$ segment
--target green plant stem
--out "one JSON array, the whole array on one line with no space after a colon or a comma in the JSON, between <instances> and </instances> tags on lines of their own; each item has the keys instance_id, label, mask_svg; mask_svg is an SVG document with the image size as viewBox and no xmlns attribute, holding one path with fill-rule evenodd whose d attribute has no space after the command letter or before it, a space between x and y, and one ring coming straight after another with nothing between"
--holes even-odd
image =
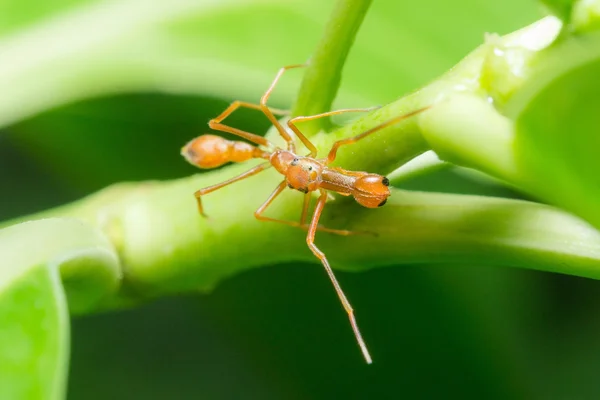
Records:
<instances>
[{"instance_id":1,"label":"green plant stem","mask_svg":"<svg viewBox=\"0 0 600 400\"><path fill-rule=\"evenodd\" d=\"M371 0L338 0L321 39L312 56L302 82L299 93L292 111L292 116L305 115L313 115L330 111L341 81L342 69L359 28L371 3ZM321 130L326 130L331 127L328 119L324 118L302 124L302 131L309 136Z\"/></svg>"},{"instance_id":2,"label":"green plant stem","mask_svg":"<svg viewBox=\"0 0 600 400\"><path fill-rule=\"evenodd\" d=\"M115 303L135 301L168 293L211 289L223 279L247 269L291 261L318 262L306 246L304 231L278 224L256 221L251 215L281 178L271 171L211 194L204 199L209 220L198 216L192 192L196 189L230 177L245 167L237 167L170 182L121 185L106 190L72 205L29 218L56 215L74 217L102 229L118 250L124 273L124 280ZM600 279L600 234L581 220L547 206L520 201L471 196L394 191L387 206L374 210L365 209L350 201L337 201L327 206L321 222L326 226L375 232L379 236L359 235L347 237L318 233L316 243L326 253L334 267L360 271L375 267L401 263L481 263L532 268ZM293 220L297 218L302 199L298 193L287 190L269 212L272 217ZM239 202L239 193L253 193Z\"/></svg>"}]
</instances>

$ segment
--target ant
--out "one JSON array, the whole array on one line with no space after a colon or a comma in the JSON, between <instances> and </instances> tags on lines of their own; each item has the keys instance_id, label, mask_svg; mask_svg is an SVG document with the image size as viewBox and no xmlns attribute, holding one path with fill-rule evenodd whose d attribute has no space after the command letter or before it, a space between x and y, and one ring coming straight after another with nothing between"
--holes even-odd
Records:
<instances>
[{"instance_id":1,"label":"ant","mask_svg":"<svg viewBox=\"0 0 600 400\"><path fill-rule=\"evenodd\" d=\"M235 101L218 116L208 122L210 128L240 136L256 145L241 141L231 141L218 136L208 134L202 135L190 141L182 148L181 153L188 162L200 168L215 168L229 162L242 162L255 158L263 159L267 161L229 180L196 191L195 196L200 214L206 218L201 200L202 196L273 167L285 177L262 205L253 213L258 220L277 222L308 230L306 241L310 249L323 265L349 318L355 337L367 363L373 362L357 325L353 309L341 288L324 253L314 243L315 231L322 231L346 236L360 232L328 228L317 225L328 197L329 190L344 196L353 196L358 203L368 208L378 208L385 204L390 194L388 178L378 174L346 170L338 167L328 166L336 159L337 151L341 146L354 143L380 130L417 114L429 108L425 107L387 121L356 136L335 142L325 159L317 159L317 149L297 127L296 123L349 112L365 112L373 109L342 109L309 116L297 116L287 121L287 126L307 148L311 152L306 156L296 155L296 142L274 115L286 115L285 111L272 108L267 105L268 99L284 72L290 69L307 66L303 64L281 67L270 86L257 104ZM240 107L262 111L274 126L287 144L287 150L279 148L264 137L222 124L222 121ZM286 187L305 193L300 222L281 220L264 216L265 210ZM314 190L320 192L310 223L306 223L311 194ZM259 146L269 149L267 152Z\"/></svg>"}]
</instances>

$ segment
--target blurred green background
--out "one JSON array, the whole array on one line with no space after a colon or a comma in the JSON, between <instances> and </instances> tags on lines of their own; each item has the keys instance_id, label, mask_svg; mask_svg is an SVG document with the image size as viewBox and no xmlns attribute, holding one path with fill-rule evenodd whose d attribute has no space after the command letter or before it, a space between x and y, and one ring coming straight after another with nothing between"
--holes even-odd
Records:
<instances>
[{"instance_id":1,"label":"blurred green background","mask_svg":"<svg viewBox=\"0 0 600 400\"><path fill-rule=\"evenodd\" d=\"M338 278L351 300L374 359L373 366L365 366L329 281L318 264L276 265L239 274L207 294L166 298L129 310L73 318L69 399L258 399L355 398L594 399L600 397L600 346L599 283L590 280L508 268L486 267L479 265L404 266L373 270L358 274L337 272ZM192 137L207 131L206 122L235 98L256 101L276 70L282 65L305 61L314 47L334 3L309 1L287 5L255 6L250 0L210 15L192 15L163 27L174 38L181 54L235 66L218 77L199 75L171 59L171 74L182 74L194 89L177 88L172 95L148 85L135 93L115 93L60 106L0 129L0 220L5 220L73 201L115 182L151 179L171 179L197 172L180 159L179 147ZM338 106L358 106L386 103L436 78L482 42L485 32L509 33L543 16L536 2L477 0L424 0L420 2L374 2L349 57ZM516 193L501 187L489 186L452 170L444 170L407 184L412 189L518 197ZM5 2L1 29L10 35L17 25L9 15L19 15L22 29L75 6L95 3L58 1L41 10L35 1ZM239 111L230 123L254 132L265 132L269 124L253 112ZM300 75L291 76L275 100L275 106L288 107ZM249 77L243 71L261 71Z\"/></svg>"}]
</instances>

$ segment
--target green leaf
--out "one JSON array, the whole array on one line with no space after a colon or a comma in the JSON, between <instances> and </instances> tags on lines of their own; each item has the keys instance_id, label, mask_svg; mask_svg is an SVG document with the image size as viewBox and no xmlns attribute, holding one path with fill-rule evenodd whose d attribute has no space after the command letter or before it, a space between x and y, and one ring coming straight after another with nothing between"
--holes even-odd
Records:
<instances>
[{"instance_id":1,"label":"green leaf","mask_svg":"<svg viewBox=\"0 0 600 400\"><path fill-rule=\"evenodd\" d=\"M574 3L576 3L576 0L542 0L542 3L546 5L550 10L564 21L569 21L573 7Z\"/></svg>"},{"instance_id":2,"label":"green leaf","mask_svg":"<svg viewBox=\"0 0 600 400\"><path fill-rule=\"evenodd\" d=\"M565 40L545 53L539 61L543 66L515 100L513 106L518 112L514 149L521 187L552 203L574 212L600 228L600 209L597 202L600 198L599 161L600 137L597 133L600 125L600 83L597 78L600 74L600 33L591 33Z\"/></svg>"},{"instance_id":3,"label":"green leaf","mask_svg":"<svg viewBox=\"0 0 600 400\"><path fill-rule=\"evenodd\" d=\"M597 175L598 165L597 150L600 144L595 131L600 122L596 111L600 106L600 100L596 76L600 73L600 32L590 32L565 38L545 49L530 55L527 60L528 67L520 84L516 84L504 107L504 116L486 98L473 94L451 94L446 100L437 104L420 119L420 126L428 142L441 158L456 164L480 170L502 179L537 198L575 213L600 228L600 215L596 202L600 195ZM520 60L516 65L524 65Z\"/></svg>"},{"instance_id":4,"label":"green leaf","mask_svg":"<svg viewBox=\"0 0 600 400\"><path fill-rule=\"evenodd\" d=\"M0 103L0 125L5 125L49 108L84 98L123 92L156 90L166 92L217 94L227 92L227 88L243 87L243 82L256 79L265 86L272 73L267 76L247 65L241 68L234 63L233 55L247 46L238 41L228 48L212 39L215 34L231 28L233 34L247 29L250 34L255 26L265 23L264 14L248 13L247 7L272 9L278 1L256 0L250 3L239 0L203 1L178 0L168 3L126 0L117 2L95 1L81 2L78 6L48 18L40 18L36 23L15 31L0 40L0 82L5 90ZM208 78L226 73L239 77L223 85L222 81ZM225 16L215 25L214 15L230 10L230 14ZM253 40L267 40L267 34L263 28ZM223 53L230 54L229 60L219 57Z\"/></svg>"},{"instance_id":5,"label":"green leaf","mask_svg":"<svg viewBox=\"0 0 600 400\"><path fill-rule=\"evenodd\" d=\"M574 32L581 33L600 29L600 0L581 0L576 2L572 11L571 22L571 26Z\"/></svg>"},{"instance_id":6,"label":"green leaf","mask_svg":"<svg viewBox=\"0 0 600 400\"><path fill-rule=\"evenodd\" d=\"M59 219L49 219L19 224L0 230L0 305L0 344L0 399L64 399L68 365L69 343L69 311L77 313L98 309L105 302L112 297L119 286L121 275L117 257L111 245L101 233L77 220Z\"/></svg>"},{"instance_id":7,"label":"green leaf","mask_svg":"<svg viewBox=\"0 0 600 400\"><path fill-rule=\"evenodd\" d=\"M31 267L7 286L5 282L1 282L0 299L0 344L0 399L54 400L63 399L65 395L69 350L69 319L66 301L58 272L53 268L41 265Z\"/></svg>"},{"instance_id":8,"label":"green leaf","mask_svg":"<svg viewBox=\"0 0 600 400\"><path fill-rule=\"evenodd\" d=\"M0 34L5 35L11 34L40 22L46 19L51 18L66 12L78 6L82 6L93 3L96 0L55 0L44 2L39 2L35 0L4 0L0 5Z\"/></svg>"}]
</instances>

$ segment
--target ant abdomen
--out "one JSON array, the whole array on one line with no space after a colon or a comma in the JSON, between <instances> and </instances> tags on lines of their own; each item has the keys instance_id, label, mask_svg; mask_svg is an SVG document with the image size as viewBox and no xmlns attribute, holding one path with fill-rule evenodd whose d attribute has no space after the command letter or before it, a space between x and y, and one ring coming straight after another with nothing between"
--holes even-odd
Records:
<instances>
[{"instance_id":1,"label":"ant abdomen","mask_svg":"<svg viewBox=\"0 0 600 400\"><path fill-rule=\"evenodd\" d=\"M377 174L367 174L355 180L353 195L356 201L363 206L369 208L375 208L383 206L386 202L388 197L390 196L389 181L387 178Z\"/></svg>"},{"instance_id":2,"label":"ant abdomen","mask_svg":"<svg viewBox=\"0 0 600 400\"><path fill-rule=\"evenodd\" d=\"M196 166L202 168L215 168L229 162L241 162L246 161L252 158L264 158L265 152L246 142L240 141L231 141L216 135L206 134L198 137L190 141L182 148L181 153L187 161Z\"/></svg>"}]
</instances>

